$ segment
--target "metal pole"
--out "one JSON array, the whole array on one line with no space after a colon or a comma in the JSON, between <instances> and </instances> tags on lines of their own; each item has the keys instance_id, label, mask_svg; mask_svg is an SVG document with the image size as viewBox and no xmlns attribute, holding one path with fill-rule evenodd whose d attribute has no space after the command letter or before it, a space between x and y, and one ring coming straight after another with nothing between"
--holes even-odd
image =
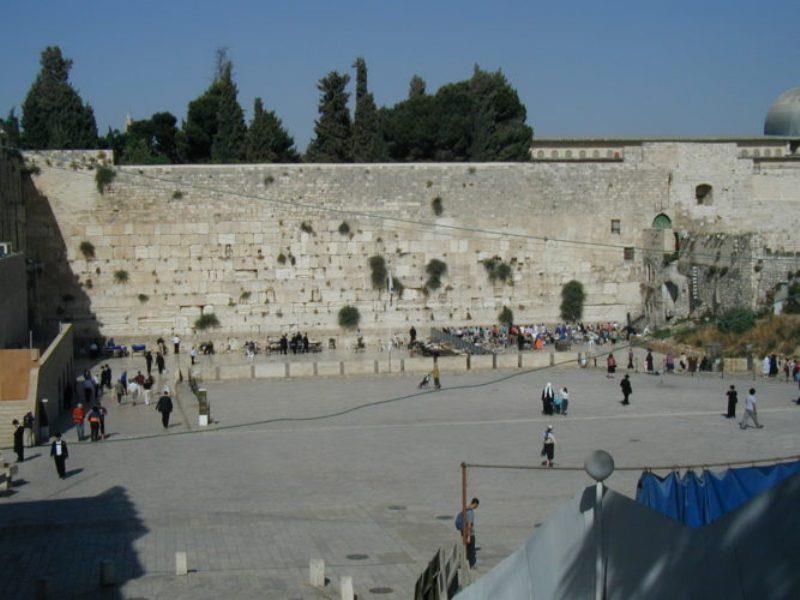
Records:
<instances>
[{"instance_id":1,"label":"metal pole","mask_svg":"<svg viewBox=\"0 0 800 600\"><path fill-rule=\"evenodd\" d=\"M467 539L468 525L466 512L467 510L467 468L466 463L462 462L461 464L462 486L462 520L463 524L462 529L462 541L465 547L467 546Z\"/></svg>"},{"instance_id":2,"label":"metal pole","mask_svg":"<svg viewBox=\"0 0 800 600\"><path fill-rule=\"evenodd\" d=\"M602 550L602 505L603 483L598 481L596 485L595 519L596 539L596 577L595 600L603 600L604 596L604 587L605 583L604 564Z\"/></svg>"}]
</instances>

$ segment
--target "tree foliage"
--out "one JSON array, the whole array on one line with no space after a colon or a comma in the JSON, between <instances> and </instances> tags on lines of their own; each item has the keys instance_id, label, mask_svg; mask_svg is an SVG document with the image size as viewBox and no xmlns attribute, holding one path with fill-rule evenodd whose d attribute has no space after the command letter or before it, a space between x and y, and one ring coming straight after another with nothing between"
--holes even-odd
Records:
<instances>
[{"instance_id":1,"label":"tree foliage","mask_svg":"<svg viewBox=\"0 0 800 600\"><path fill-rule=\"evenodd\" d=\"M92 107L84 102L68 80L73 61L63 57L59 46L50 46L42 52L40 61L41 69L36 79L29 90L22 107L23 142L25 147L33 149L68 149L93 148L97 146L97 128Z\"/></svg>"},{"instance_id":2,"label":"tree foliage","mask_svg":"<svg viewBox=\"0 0 800 600\"><path fill-rule=\"evenodd\" d=\"M218 69L218 98L216 119L217 123L216 132L212 138L211 153L212 162L219 163L241 162L245 157L245 139L247 131L244 120L244 113L237 99L238 90L233 80L232 71L232 63L226 56L222 56L222 62Z\"/></svg>"},{"instance_id":3,"label":"tree foliage","mask_svg":"<svg viewBox=\"0 0 800 600\"><path fill-rule=\"evenodd\" d=\"M19 120L15 114L15 110L13 107L9 112L5 120L0 121L0 145L1 145L16 149L21 147L21 138Z\"/></svg>"},{"instance_id":4,"label":"tree foliage","mask_svg":"<svg viewBox=\"0 0 800 600\"><path fill-rule=\"evenodd\" d=\"M178 162L177 138L178 134L176 117L167 111L153 114L151 118L133 121L124 133L110 132L106 139L110 147L116 151L118 162L122 164L165 164Z\"/></svg>"},{"instance_id":5,"label":"tree foliage","mask_svg":"<svg viewBox=\"0 0 800 600\"><path fill-rule=\"evenodd\" d=\"M561 318L568 322L574 322L582 319L584 302L586 297L582 284L575 280L571 280L563 286L561 294L562 300L560 307Z\"/></svg>"},{"instance_id":6,"label":"tree foliage","mask_svg":"<svg viewBox=\"0 0 800 600\"><path fill-rule=\"evenodd\" d=\"M472 79L444 85L433 95L425 94L423 81L412 80L408 99L382 111L382 130L389 157L396 161L528 161L533 130L525 124L526 112L515 91L501 72L486 72L476 66Z\"/></svg>"},{"instance_id":7,"label":"tree foliage","mask_svg":"<svg viewBox=\"0 0 800 600\"><path fill-rule=\"evenodd\" d=\"M755 327L756 317L754 312L748 308L744 307L737 307L727 311L720 316L717 321L717 326L718 330L724 333L729 333L742 334Z\"/></svg>"},{"instance_id":8,"label":"tree foliage","mask_svg":"<svg viewBox=\"0 0 800 600\"><path fill-rule=\"evenodd\" d=\"M294 140L284 128L281 121L273 111L265 111L261 98L256 98L254 104L254 115L247 132L246 143L246 158L248 162L257 163L276 163L299 162L299 156L294 145Z\"/></svg>"},{"instance_id":9,"label":"tree foliage","mask_svg":"<svg viewBox=\"0 0 800 600\"><path fill-rule=\"evenodd\" d=\"M383 153L379 128L379 118L377 108L372 94L368 91L367 82L367 68L364 58L358 57L353 66L356 70L356 89L355 112L353 127L353 160L360 163L375 162L381 159Z\"/></svg>"},{"instance_id":10,"label":"tree foliage","mask_svg":"<svg viewBox=\"0 0 800 600\"><path fill-rule=\"evenodd\" d=\"M426 83L423 78L416 74L412 76L409 85L408 100L417 97L426 95Z\"/></svg>"},{"instance_id":11,"label":"tree foliage","mask_svg":"<svg viewBox=\"0 0 800 600\"><path fill-rule=\"evenodd\" d=\"M315 137L309 144L306 154L306 161L327 163L334 162L350 162L352 158L352 131L350 115L347 106L349 95L345 90L349 80L349 75L332 71L320 80L317 87L321 94L318 108L319 116L315 123Z\"/></svg>"}]
</instances>

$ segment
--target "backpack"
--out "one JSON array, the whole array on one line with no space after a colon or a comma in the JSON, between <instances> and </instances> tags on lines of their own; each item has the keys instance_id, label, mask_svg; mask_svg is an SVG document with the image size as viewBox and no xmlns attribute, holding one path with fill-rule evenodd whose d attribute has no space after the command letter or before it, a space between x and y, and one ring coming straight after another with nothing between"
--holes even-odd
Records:
<instances>
[{"instance_id":1,"label":"backpack","mask_svg":"<svg viewBox=\"0 0 800 600\"><path fill-rule=\"evenodd\" d=\"M455 527L458 531L462 531L464 526L464 523L463 512L459 511L456 516L455 519Z\"/></svg>"}]
</instances>

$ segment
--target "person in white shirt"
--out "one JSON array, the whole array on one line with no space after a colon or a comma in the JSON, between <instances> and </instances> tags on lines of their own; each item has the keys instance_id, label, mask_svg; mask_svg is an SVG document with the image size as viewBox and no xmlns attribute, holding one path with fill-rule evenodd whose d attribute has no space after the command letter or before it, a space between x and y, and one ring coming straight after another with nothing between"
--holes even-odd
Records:
<instances>
[{"instance_id":1,"label":"person in white shirt","mask_svg":"<svg viewBox=\"0 0 800 600\"><path fill-rule=\"evenodd\" d=\"M51 455L54 459L59 478L64 479L66 476L65 462L69 455L66 442L61 439L61 433L56 433L55 438L51 445Z\"/></svg>"},{"instance_id":2,"label":"person in white shirt","mask_svg":"<svg viewBox=\"0 0 800 600\"><path fill-rule=\"evenodd\" d=\"M741 429L746 429L748 425L747 424L748 419L752 420L756 428L764 428L758 421L757 416L757 402L755 388L750 388L745 401L745 410L741 421L739 424Z\"/></svg>"},{"instance_id":3,"label":"person in white shirt","mask_svg":"<svg viewBox=\"0 0 800 600\"><path fill-rule=\"evenodd\" d=\"M179 354L180 340L180 339L177 335L177 334L173 336L172 340L174 348L174 354Z\"/></svg>"}]
</instances>

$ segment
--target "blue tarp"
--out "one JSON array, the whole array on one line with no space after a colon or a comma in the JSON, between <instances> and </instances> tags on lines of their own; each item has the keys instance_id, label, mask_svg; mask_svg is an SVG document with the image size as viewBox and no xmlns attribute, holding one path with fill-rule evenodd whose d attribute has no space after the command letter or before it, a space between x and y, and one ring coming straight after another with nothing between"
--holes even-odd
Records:
<instances>
[{"instance_id":1,"label":"blue tarp","mask_svg":"<svg viewBox=\"0 0 800 600\"><path fill-rule=\"evenodd\" d=\"M644 472L639 480L636 497L637 502L649 507L658 512L691 527L699 527L714 522L723 515L739 507L750 499L789 477L800 472L800 461L764 466L729 469L719 474L706 470L700 475L688 470L682 477L676 472L664 477L660 477L650 472Z\"/></svg>"}]
</instances>

